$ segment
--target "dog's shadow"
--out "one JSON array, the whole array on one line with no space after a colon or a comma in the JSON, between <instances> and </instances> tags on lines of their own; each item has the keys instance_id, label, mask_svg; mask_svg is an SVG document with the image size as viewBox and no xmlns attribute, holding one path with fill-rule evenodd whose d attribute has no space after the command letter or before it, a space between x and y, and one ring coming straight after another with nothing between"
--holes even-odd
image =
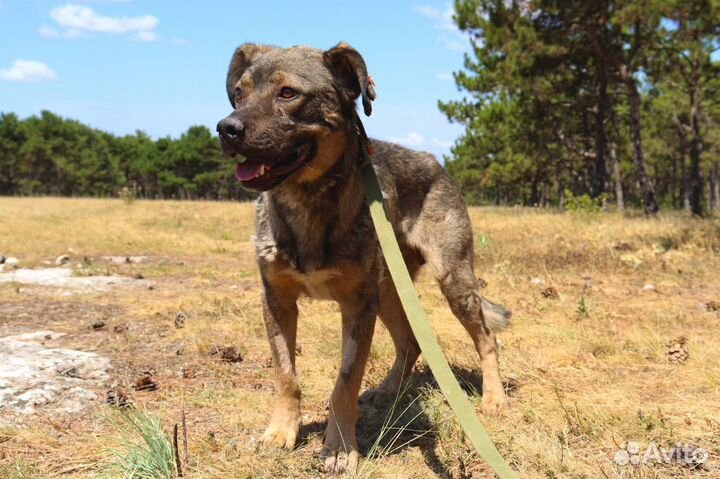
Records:
<instances>
[{"instance_id":1,"label":"dog's shadow","mask_svg":"<svg viewBox=\"0 0 720 479\"><path fill-rule=\"evenodd\" d=\"M437 424L434 424L422 400L425 389L438 389L437 382L428 368L414 371L402 388L402 393L392 397L383 397L370 390L364 392L360 397L360 415L357 425L357 438L361 453L369 460L398 454L410 447L416 447L420 450L427 465L434 473L441 477L451 477L450 471L437 454L438 440ZM464 391L471 396L479 397L482 390L482 377L475 370L459 367L451 367ZM300 431L300 444L307 444L311 436L322 434L327 426L327 420L304 424ZM511 383L505 385L509 393L517 386Z\"/></svg>"}]
</instances>

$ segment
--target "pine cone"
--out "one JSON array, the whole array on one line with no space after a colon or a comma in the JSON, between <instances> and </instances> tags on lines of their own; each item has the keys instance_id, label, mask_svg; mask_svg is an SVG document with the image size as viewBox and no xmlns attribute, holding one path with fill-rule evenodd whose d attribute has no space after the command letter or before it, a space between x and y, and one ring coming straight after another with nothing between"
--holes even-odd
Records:
<instances>
[{"instance_id":1,"label":"pine cone","mask_svg":"<svg viewBox=\"0 0 720 479\"><path fill-rule=\"evenodd\" d=\"M239 362L243 361L242 353L239 350L239 349L233 346L229 346L221 349L221 360L228 362Z\"/></svg>"},{"instance_id":2,"label":"pine cone","mask_svg":"<svg viewBox=\"0 0 720 479\"><path fill-rule=\"evenodd\" d=\"M176 328L183 328L187 319L187 315L183 312L181 311L176 314L176 316L174 322Z\"/></svg>"},{"instance_id":3,"label":"pine cone","mask_svg":"<svg viewBox=\"0 0 720 479\"><path fill-rule=\"evenodd\" d=\"M96 320L91 324L91 328L94 330L99 330L105 328L106 324L104 320Z\"/></svg>"},{"instance_id":4,"label":"pine cone","mask_svg":"<svg viewBox=\"0 0 720 479\"><path fill-rule=\"evenodd\" d=\"M141 376L134 382L133 387L136 391L155 391L160 388L157 382L151 373L145 371L142 376Z\"/></svg>"},{"instance_id":5,"label":"pine cone","mask_svg":"<svg viewBox=\"0 0 720 479\"><path fill-rule=\"evenodd\" d=\"M685 362L689 357L689 348L687 342L687 337L681 336L672 340L667 343L667 348L666 355L669 361L674 364L679 364Z\"/></svg>"},{"instance_id":6,"label":"pine cone","mask_svg":"<svg viewBox=\"0 0 720 479\"><path fill-rule=\"evenodd\" d=\"M217 357L221 360L227 362L239 362L243 361L242 353L239 349L234 346L228 346L222 347L214 343L208 350L209 355Z\"/></svg>"},{"instance_id":7,"label":"pine cone","mask_svg":"<svg viewBox=\"0 0 720 479\"><path fill-rule=\"evenodd\" d=\"M559 294L556 288L551 286L550 286L541 291L541 293L544 298L551 299L555 299L559 298Z\"/></svg>"},{"instance_id":8,"label":"pine cone","mask_svg":"<svg viewBox=\"0 0 720 479\"><path fill-rule=\"evenodd\" d=\"M106 402L110 405L117 408L124 409L132 407L132 401L127 391L122 388L118 387L113 389L108 390L106 394Z\"/></svg>"},{"instance_id":9,"label":"pine cone","mask_svg":"<svg viewBox=\"0 0 720 479\"><path fill-rule=\"evenodd\" d=\"M706 310L709 312L720 311L720 302L716 301L710 301L706 303Z\"/></svg>"}]
</instances>

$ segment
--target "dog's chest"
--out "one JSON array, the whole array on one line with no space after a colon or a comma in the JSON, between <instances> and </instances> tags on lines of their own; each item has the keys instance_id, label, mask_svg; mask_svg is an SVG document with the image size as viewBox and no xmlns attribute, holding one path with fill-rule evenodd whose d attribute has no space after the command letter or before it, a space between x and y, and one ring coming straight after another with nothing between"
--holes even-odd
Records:
<instances>
[{"instance_id":1,"label":"dog's chest","mask_svg":"<svg viewBox=\"0 0 720 479\"><path fill-rule=\"evenodd\" d=\"M342 272L332 269L327 269L317 270L307 273L302 273L298 270L293 268L286 268L283 273L293 279L300 287L306 295L314 299L327 300L337 300L335 285L342 280Z\"/></svg>"},{"instance_id":2,"label":"dog's chest","mask_svg":"<svg viewBox=\"0 0 720 479\"><path fill-rule=\"evenodd\" d=\"M366 249L367 235L356 232L356 228L343 227L346 233L337 235L338 228L343 222L337 205L333 206L324 203L311 207L298 200L288 201L259 203L256 220L257 234L255 239L256 253L267 280L279 287L297 290L312 298L341 301L346 298L357 295L357 291L371 276L372 264L357 253ZM360 224L355 215L349 215L346 224Z\"/></svg>"},{"instance_id":3,"label":"dog's chest","mask_svg":"<svg viewBox=\"0 0 720 479\"><path fill-rule=\"evenodd\" d=\"M284 252L275 248L263 250L263 260L265 274L268 281L281 289L296 290L314 299L325 300L332 300L341 302L345 299L356 296L363 286L372 276L363 271L362 265L351 261L342 261L332 266L322 268L301 270Z\"/></svg>"}]
</instances>

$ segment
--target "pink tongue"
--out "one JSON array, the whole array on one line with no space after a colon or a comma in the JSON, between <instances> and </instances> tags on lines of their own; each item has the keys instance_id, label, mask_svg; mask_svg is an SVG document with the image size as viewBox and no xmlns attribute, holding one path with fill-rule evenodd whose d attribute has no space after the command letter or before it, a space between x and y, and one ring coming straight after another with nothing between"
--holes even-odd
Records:
<instances>
[{"instance_id":1,"label":"pink tongue","mask_svg":"<svg viewBox=\"0 0 720 479\"><path fill-rule=\"evenodd\" d=\"M262 164L238 163L236 166L236 170L235 175L238 180L243 181L248 181L253 179L259 176L259 170Z\"/></svg>"}]
</instances>

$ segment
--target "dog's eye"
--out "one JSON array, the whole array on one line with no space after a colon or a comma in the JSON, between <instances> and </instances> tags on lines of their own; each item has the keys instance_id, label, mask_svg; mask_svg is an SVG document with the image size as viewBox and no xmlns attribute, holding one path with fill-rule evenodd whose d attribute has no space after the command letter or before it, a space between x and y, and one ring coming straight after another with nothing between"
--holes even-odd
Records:
<instances>
[{"instance_id":1,"label":"dog's eye","mask_svg":"<svg viewBox=\"0 0 720 479\"><path fill-rule=\"evenodd\" d=\"M242 98L242 91L240 88L236 88L235 91L235 97L236 101Z\"/></svg>"},{"instance_id":2,"label":"dog's eye","mask_svg":"<svg viewBox=\"0 0 720 479\"><path fill-rule=\"evenodd\" d=\"M293 89L289 87L283 87L280 91L279 96L284 99L291 99L297 96L298 93Z\"/></svg>"}]
</instances>

